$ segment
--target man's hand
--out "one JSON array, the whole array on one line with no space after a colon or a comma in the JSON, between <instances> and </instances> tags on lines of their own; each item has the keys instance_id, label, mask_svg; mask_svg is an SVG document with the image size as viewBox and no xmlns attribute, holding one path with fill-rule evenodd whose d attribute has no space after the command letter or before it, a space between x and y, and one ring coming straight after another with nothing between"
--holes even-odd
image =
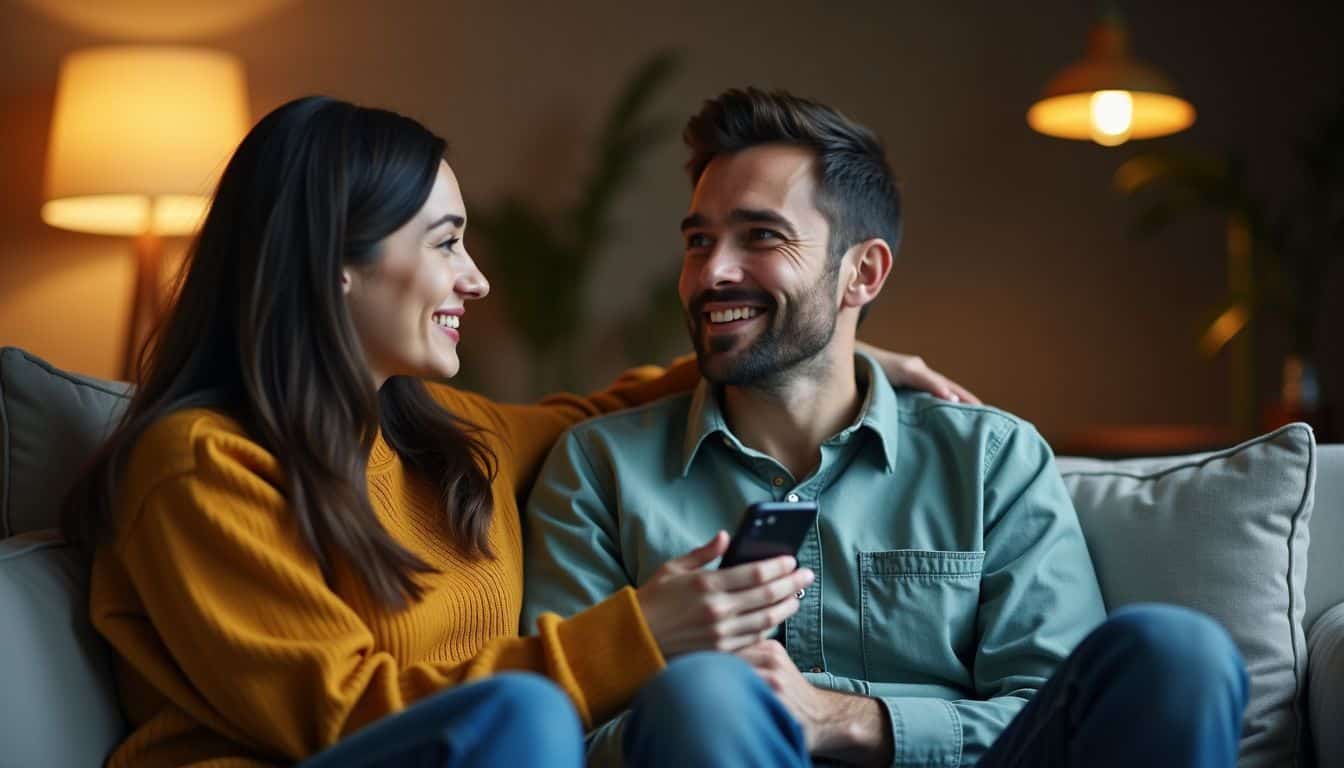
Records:
<instances>
[{"instance_id":1,"label":"man's hand","mask_svg":"<svg viewBox=\"0 0 1344 768\"><path fill-rule=\"evenodd\" d=\"M799 609L799 601L794 594L812 583L815 577L811 569L797 569L794 557L777 557L715 571L702 570L704 566L726 551L729 538L721 531L706 544L679 558L666 562L637 593L642 613L664 656L669 657L700 650L734 651L759 641Z\"/></svg>"},{"instance_id":2,"label":"man's hand","mask_svg":"<svg viewBox=\"0 0 1344 768\"><path fill-rule=\"evenodd\" d=\"M881 349L862 342L856 342L856 348L874 358L881 367L891 383L897 386L908 387L928 392L940 398L954 402L982 403L974 394L959 384L929 367L920 356L902 354Z\"/></svg>"},{"instance_id":3,"label":"man's hand","mask_svg":"<svg viewBox=\"0 0 1344 768\"><path fill-rule=\"evenodd\" d=\"M796 668L783 646L773 640L765 640L738 651L737 655L747 661L771 688L802 727L808 749L814 756L863 765L885 765L891 762L894 750L890 721L882 704L876 699L820 689L809 683Z\"/></svg>"}]
</instances>

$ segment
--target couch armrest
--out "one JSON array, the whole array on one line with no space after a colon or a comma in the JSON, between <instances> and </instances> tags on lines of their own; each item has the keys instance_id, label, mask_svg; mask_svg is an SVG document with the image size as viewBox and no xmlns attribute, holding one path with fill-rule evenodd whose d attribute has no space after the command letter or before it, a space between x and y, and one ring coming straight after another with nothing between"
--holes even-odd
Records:
<instances>
[{"instance_id":1,"label":"couch armrest","mask_svg":"<svg viewBox=\"0 0 1344 768\"><path fill-rule=\"evenodd\" d=\"M1321 766L1344 766L1344 729L1340 728L1344 720L1344 602L1322 614L1311 628L1308 640L1308 695L1310 726L1315 748L1317 764Z\"/></svg>"}]
</instances>

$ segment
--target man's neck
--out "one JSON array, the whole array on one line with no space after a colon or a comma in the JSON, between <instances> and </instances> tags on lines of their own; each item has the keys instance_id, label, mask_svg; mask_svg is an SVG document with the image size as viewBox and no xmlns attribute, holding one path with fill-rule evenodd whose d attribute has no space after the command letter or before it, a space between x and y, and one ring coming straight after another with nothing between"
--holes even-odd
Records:
<instances>
[{"instance_id":1,"label":"man's neck","mask_svg":"<svg viewBox=\"0 0 1344 768\"><path fill-rule=\"evenodd\" d=\"M809 475L819 465L821 444L854 421L862 404L856 373L853 347L837 344L841 349L828 349L812 360L803 363L767 387L724 387L722 405L728 425L744 445L774 458L786 467L797 480Z\"/></svg>"}]
</instances>

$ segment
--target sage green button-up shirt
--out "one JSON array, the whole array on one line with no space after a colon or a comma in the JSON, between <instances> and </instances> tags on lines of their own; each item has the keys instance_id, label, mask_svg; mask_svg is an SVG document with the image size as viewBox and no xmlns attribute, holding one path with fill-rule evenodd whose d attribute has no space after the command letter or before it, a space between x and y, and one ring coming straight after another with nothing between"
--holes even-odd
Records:
<instances>
[{"instance_id":1,"label":"sage green button-up shirt","mask_svg":"<svg viewBox=\"0 0 1344 768\"><path fill-rule=\"evenodd\" d=\"M572 428L553 449L527 505L524 631L531 631L542 611L569 615L600 601L624 585L643 585L664 562L705 543L718 529L734 530L748 504L768 500L815 500L820 513L797 558L818 576L785 628L787 652L815 685L876 697L885 703L895 741L894 765L973 765L1081 639L1105 618L1102 599L1075 512L1047 445L1030 424L993 408L945 402L922 393L893 389L872 359L859 354L855 367L866 397L856 421L822 444L819 467L806 478L794 478L777 460L743 445L728 428L713 388L703 381L696 391L589 421ZM617 749L614 726L597 733L597 751Z\"/></svg>"}]
</instances>

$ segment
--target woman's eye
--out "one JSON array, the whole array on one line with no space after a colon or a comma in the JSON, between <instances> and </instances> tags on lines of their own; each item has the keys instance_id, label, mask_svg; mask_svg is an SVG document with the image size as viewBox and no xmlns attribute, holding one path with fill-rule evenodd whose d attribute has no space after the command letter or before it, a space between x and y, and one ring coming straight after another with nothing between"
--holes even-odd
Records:
<instances>
[{"instance_id":1,"label":"woman's eye","mask_svg":"<svg viewBox=\"0 0 1344 768\"><path fill-rule=\"evenodd\" d=\"M454 236L440 243L436 247L436 249L444 250L450 252L452 252L460 241L459 237Z\"/></svg>"}]
</instances>

